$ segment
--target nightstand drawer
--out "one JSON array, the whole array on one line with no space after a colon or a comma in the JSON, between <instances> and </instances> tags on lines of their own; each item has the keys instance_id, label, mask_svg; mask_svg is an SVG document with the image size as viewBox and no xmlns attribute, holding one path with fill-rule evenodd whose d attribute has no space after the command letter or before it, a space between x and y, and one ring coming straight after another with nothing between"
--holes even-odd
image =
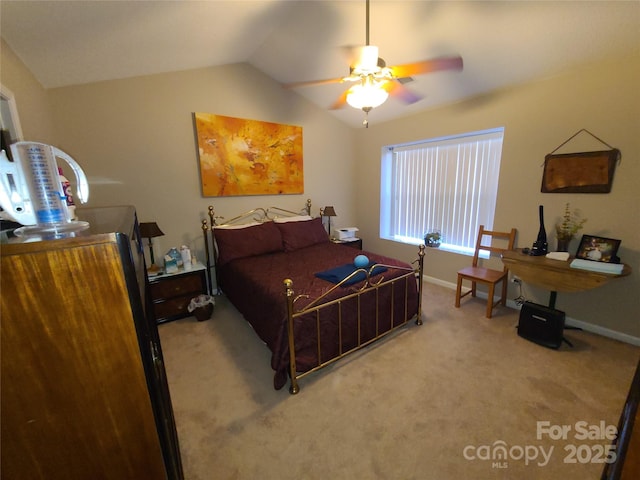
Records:
<instances>
[{"instance_id":1,"label":"nightstand drawer","mask_svg":"<svg viewBox=\"0 0 640 480\"><path fill-rule=\"evenodd\" d=\"M197 265L193 270L187 271L182 270L176 273L160 275L149 280L150 309L157 323L160 323L185 317L192 314L188 312L187 308L191 300L201 294L207 294L206 269L201 265Z\"/></svg>"},{"instance_id":2,"label":"nightstand drawer","mask_svg":"<svg viewBox=\"0 0 640 480\"><path fill-rule=\"evenodd\" d=\"M184 317L192 314L188 312L187 308L192 298L198 294L181 297L168 299L158 302L154 302L153 307L157 321L161 321L170 319Z\"/></svg>"},{"instance_id":3,"label":"nightstand drawer","mask_svg":"<svg viewBox=\"0 0 640 480\"><path fill-rule=\"evenodd\" d=\"M154 300L174 297L190 293L202 293L202 282L199 275L196 273L195 275L185 274L179 276L162 278L160 281L150 284L151 295Z\"/></svg>"}]
</instances>

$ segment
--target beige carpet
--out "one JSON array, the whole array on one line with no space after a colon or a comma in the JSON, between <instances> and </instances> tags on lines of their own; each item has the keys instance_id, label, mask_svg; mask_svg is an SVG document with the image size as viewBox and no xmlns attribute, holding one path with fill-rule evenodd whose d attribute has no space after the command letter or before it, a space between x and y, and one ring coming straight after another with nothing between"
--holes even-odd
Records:
<instances>
[{"instance_id":1,"label":"beige carpet","mask_svg":"<svg viewBox=\"0 0 640 480\"><path fill-rule=\"evenodd\" d=\"M492 319L484 318L485 302L480 299L464 299L462 308L454 309L454 291L425 283L423 326L411 325L391 337L300 381L301 392L293 397L287 390L273 391L268 349L224 297L218 299L212 320L199 323L192 317L161 325L160 330L186 480L237 479L560 479L598 479L603 465L592 461L609 441L605 439L582 440L575 423L585 421L593 435L600 437L599 424L616 426L640 353L640 348L581 331L565 332L575 347L550 350L520 338L516 335L517 311L500 307ZM546 422L551 426L570 426L565 439L537 438L537 422ZM500 445L507 447L507 459L490 459Z\"/></svg>"}]
</instances>

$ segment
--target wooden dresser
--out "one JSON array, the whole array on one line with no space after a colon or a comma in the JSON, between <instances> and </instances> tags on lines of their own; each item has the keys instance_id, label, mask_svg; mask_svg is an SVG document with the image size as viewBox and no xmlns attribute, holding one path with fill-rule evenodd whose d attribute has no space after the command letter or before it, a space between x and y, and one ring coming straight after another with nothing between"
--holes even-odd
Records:
<instances>
[{"instance_id":1,"label":"wooden dresser","mask_svg":"<svg viewBox=\"0 0 640 480\"><path fill-rule=\"evenodd\" d=\"M90 229L65 238L51 239L10 239L1 246L1 442L2 446L1 467L3 479L174 479L183 479L178 442L156 322L148 318L145 306L146 279L143 253L133 206L77 210L79 218L90 222Z\"/></svg>"}]
</instances>

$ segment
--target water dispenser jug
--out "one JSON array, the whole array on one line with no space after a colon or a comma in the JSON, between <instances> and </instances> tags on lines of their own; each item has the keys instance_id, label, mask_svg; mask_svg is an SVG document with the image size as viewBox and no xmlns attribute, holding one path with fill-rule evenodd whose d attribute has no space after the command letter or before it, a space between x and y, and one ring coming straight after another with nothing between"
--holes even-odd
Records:
<instances>
[{"instance_id":1,"label":"water dispenser jug","mask_svg":"<svg viewBox=\"0 0 640 480\"><path fill-rule=\"evenodd\" d=\"M89 194L88 183L84 172L75 160L58 148L43 143L31 142L17 142L10 146L12 161L7 157L5 150L0 151L0 205L8 217L25 226L15 231L16 235L25 235L47 233L61 233L81 230L89 227L87 222L73 220L67 205L65 192L59 178L56 156L68 163L76 176L77 184L77 198L82 204L87 202Z\"/></svg>"}]
</instances>

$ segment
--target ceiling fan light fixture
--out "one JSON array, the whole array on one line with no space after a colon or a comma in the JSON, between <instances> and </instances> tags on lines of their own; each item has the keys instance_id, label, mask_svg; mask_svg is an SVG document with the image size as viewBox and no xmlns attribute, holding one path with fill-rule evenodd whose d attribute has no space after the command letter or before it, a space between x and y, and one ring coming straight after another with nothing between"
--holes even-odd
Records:
<instances>
[{"instance_id":1,"label":"ceiling fan light fixture","mask_svg":"<svg viewBox=\"0 0 640 480\"><path fill-rule=\"evenodd\" d=\"M370 0L366 0L366 15L365 19L366 33L364 45L350 50L349 75L343 77L293 83L284 86L287 88L292 88L350 82L354 86L343 92L330 107L331 111L341 108L346 104L365 113L364 125L368 127L368 121L366 117L371 110L383 104L390 95L409 105L413 104L421 100L422 96L413 92L404 86L413 76L447 70L456 71L462 70L463 62L461 56L443 57L404 64L389 66L379 55L378 47L370 44L369 39L370 24L369 20Z\"/></svg>"},{"instance_id":2,"label":"ceiling fan light fixture","mask_svg":"<svg viewBox=\"0 0 640 480\"><path fill-rule=\"evenodd\" d=\"M346 98L347 103L354 108L359 109L370 109L375 108L383 104L387 99L389 95L387 91L383 88L381 84L369 80L353 86L348 90Z\"/></svg>"}]
</instances>

